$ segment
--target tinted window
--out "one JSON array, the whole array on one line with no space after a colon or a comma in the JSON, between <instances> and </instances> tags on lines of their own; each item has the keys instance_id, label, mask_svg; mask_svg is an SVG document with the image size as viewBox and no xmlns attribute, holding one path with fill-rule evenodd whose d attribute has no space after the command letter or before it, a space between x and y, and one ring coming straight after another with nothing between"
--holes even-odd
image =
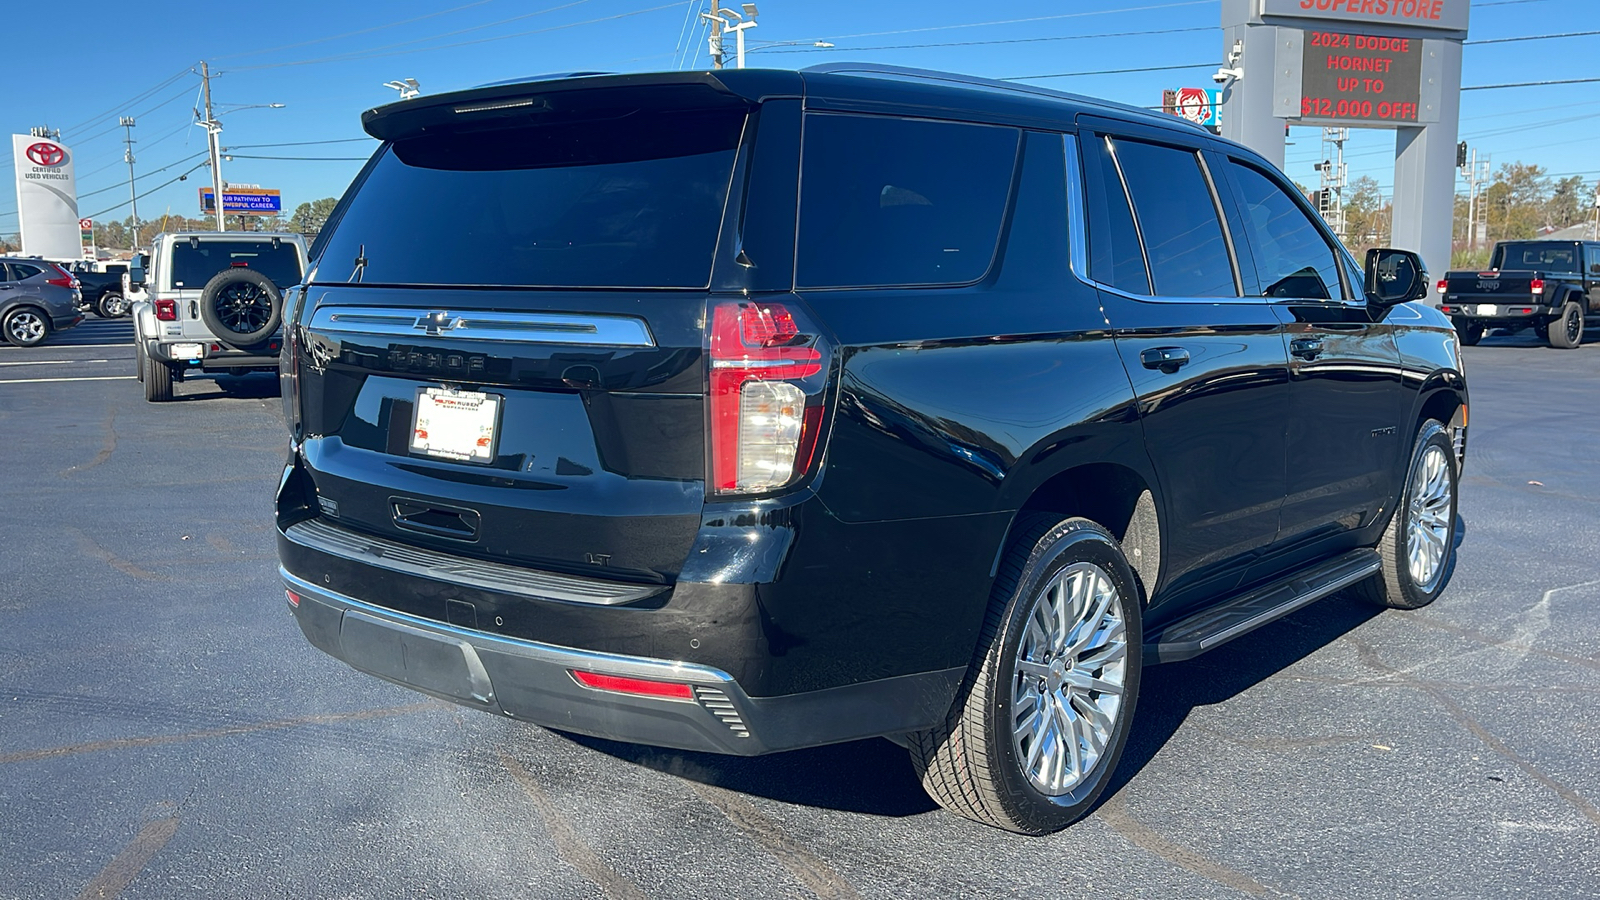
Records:
<instances>
[{"instance_id":1,"label":"tinted window","mask_svg":"<svg viewBox=\"0 0 1600 900\"><path fill-rule=\"evenodd\" d=\"M1595 246L1591 245L1586 247L1586 254L1588 269L1590 274L1600 275L1600 246Z\"/></svg>"},{"instance_id":2,"label":"tinted window","mask_svg":"<svg viewBox=\"0 0 1600 900\"><path fill-rule=\"evenodd\" d=\"M1111 142L1133 204L1156 295L1183 297L1237 296L1232 267L1217 210L1195 152L1118 139Z\"/></svg>"},{"instance_id":3,"label":"tinted window","mask_svg":"<svg viewBox=\"0 0 1600 900\"><path fill-rule=\"evenodd\" d=\"M832 287L961 284L982 279L993 260L1015 166L1019 133L1013 128L864 116L810 115L805 122L796 280L803 287Z\"/></svg>"},{"instance_id":4,"label":"tinted window","mask_svg":"<svg viewBox=\"0 0 1600 900\"><path fill-rule=\"evenodd\" d=\"M171 286L175 289L201 289L213 276L232 267L255 269L265 275L281 289L297 284L301 278L300 260L295 244L280 241L275 249L270 241L252 240L200 240L194 243L180 239L173 244L171 272Z\"/></svg>"},{"instance_id":5,"label":"tinted window","mask_svg":"<svg viewBox=\"0 0 1600 900\"><path fill-rule=\"evenodd\" d=\"M1244 240L1249 240L1262 296L1313 299L1330 299L1342 296L1335 254L1306 212L1273 181L1253 167L1229 163L1243 218Z\"/></svg>"},{"instance_id":6,"label":"tinted window","mask_svg":"<svg viewBox=\"0 0 1600 900\"><path fill-rule=\"evenodd\" d=\"M40 275L42 271L39 267L25 264L11 263L12 275L12 280L21 281Z\"/></svg>"},{"instance_id":7,"label":"tinted window","mask_svg":"<svg viewBox=\"0 0 1600 900\"><path fill-rule=\"evenodd\" d=\"M1088 240L1090 274L1096 281L1133 294L1148 295L1150 290L1145 261L1123 183L1111 155L1109 140L1099 137L1084 139L1087 186Z\"/></svg>"},{"instance_id":8,"label":"tinted window","mask_svg":"<svg viewBox=\"0 0 1600 900\"><path fill-rule=\"evenodd\" d=\"M743 110L652 110L609 110L606 117L485 131L425 135L389 144L351 200L319 255L319 278L333 282L350 279L359 256L368 261L359 279L365 283L582 287L706 287L745 114Z\"/></svg>"},{"instance_id":9,"label":"tinted window","mask_svg":"<svg viewBox=\"0 0 1600 900\"><path fill-rule=\"evenodd\" d=\"M1559 272L1575 272L1579 271L1575 244L1562 242L1518 242L1498 245L1495 249L1490 268L1501 269L1534 269Z\"/></svg>"}]
</instances>

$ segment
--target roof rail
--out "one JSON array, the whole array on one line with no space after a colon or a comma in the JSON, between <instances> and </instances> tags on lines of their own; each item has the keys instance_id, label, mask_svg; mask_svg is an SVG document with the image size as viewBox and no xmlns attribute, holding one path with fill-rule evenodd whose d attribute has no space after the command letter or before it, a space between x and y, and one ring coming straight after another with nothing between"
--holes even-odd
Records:
<instances>
[{"instance_id":1,"label":"roof rail","mask_svg":"<svg viewBox=\"0 0 1600 900\"><path fill-rule=\"evenodd\" d=\"M910 80L942 82L1073 101L1079 103L1138 113L1145 116L1154 115L1150 110L1135 106L1053 89L1021 84L1011 81L972 76L935 70L870 63L837 62L821 64L801 69L801 73L822 74L857 73ZM1180 117L1172 117L1198 128L1202 127Z\"/></svg>"}]
</instances>

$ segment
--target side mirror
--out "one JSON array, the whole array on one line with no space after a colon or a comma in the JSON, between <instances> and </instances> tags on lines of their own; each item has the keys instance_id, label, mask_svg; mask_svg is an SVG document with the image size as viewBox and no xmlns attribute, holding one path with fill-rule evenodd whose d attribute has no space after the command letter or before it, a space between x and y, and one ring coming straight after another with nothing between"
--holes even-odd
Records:
<instances>
[{"instance_id":1,"label":"side mirror","mask_svg":"<svg viewBox=\"0 0 1600 900\"><path fill-rule=\"evenodd\" d=\"M1426 298L1428 294L1427 274L1418 253L1390 248L1374 248L1367 251L1365 259L1364 292L1372 305L1383 308Z\"/></svg>"},{"instance_id":2,"label":"side mirror","mask_svg":"<svg viewBox=\"0 0 1600 900\"><path fill-rule=\"evenodd\" d=\"M128 272L130 285L137 287L144 287L146 280L146 275L143 263L136 259L130 262Z\"/></svg>"}]
</instances>

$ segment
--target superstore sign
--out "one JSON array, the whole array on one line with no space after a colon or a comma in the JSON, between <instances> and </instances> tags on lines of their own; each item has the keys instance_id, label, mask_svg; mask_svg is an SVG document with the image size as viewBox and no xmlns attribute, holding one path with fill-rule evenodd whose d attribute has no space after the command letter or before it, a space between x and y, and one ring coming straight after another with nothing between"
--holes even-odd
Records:
<instances>
[{"instance_id":1,"label":"superstore sign","mask_svg":"<svg viewBox=\"0 0 1600 900\"><path fill-rule=\"evenodd\" d=\"M1358 122L1402 125L1418 123L1423 45L1421 39L1307 30L1304 36L1300 118L1342 122Z\"/></svg>"}]
</instances>

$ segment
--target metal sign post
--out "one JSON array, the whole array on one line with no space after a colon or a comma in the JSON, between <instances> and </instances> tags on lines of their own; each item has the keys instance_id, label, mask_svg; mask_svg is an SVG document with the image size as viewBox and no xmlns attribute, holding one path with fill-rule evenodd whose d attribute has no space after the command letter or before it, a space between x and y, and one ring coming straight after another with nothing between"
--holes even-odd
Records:
<instances>
[{"instance_id":1,"label":"metal sign post","mask_svg":"<svg viewBox=\"0 0 1600 900\"><path fill-rule=\"evenodd\" d=\"M1395 129L1396 135L1392 244L1419 252L1431 274L1443 274L1450 264L1461 67L1461 43L1467 34L1470 0L1222 0L1223 45L1231 67L1214 76L1225 85L1223 135L1249 146L1282 168L1288 124Z\"/></svg>"}]
</instances>

